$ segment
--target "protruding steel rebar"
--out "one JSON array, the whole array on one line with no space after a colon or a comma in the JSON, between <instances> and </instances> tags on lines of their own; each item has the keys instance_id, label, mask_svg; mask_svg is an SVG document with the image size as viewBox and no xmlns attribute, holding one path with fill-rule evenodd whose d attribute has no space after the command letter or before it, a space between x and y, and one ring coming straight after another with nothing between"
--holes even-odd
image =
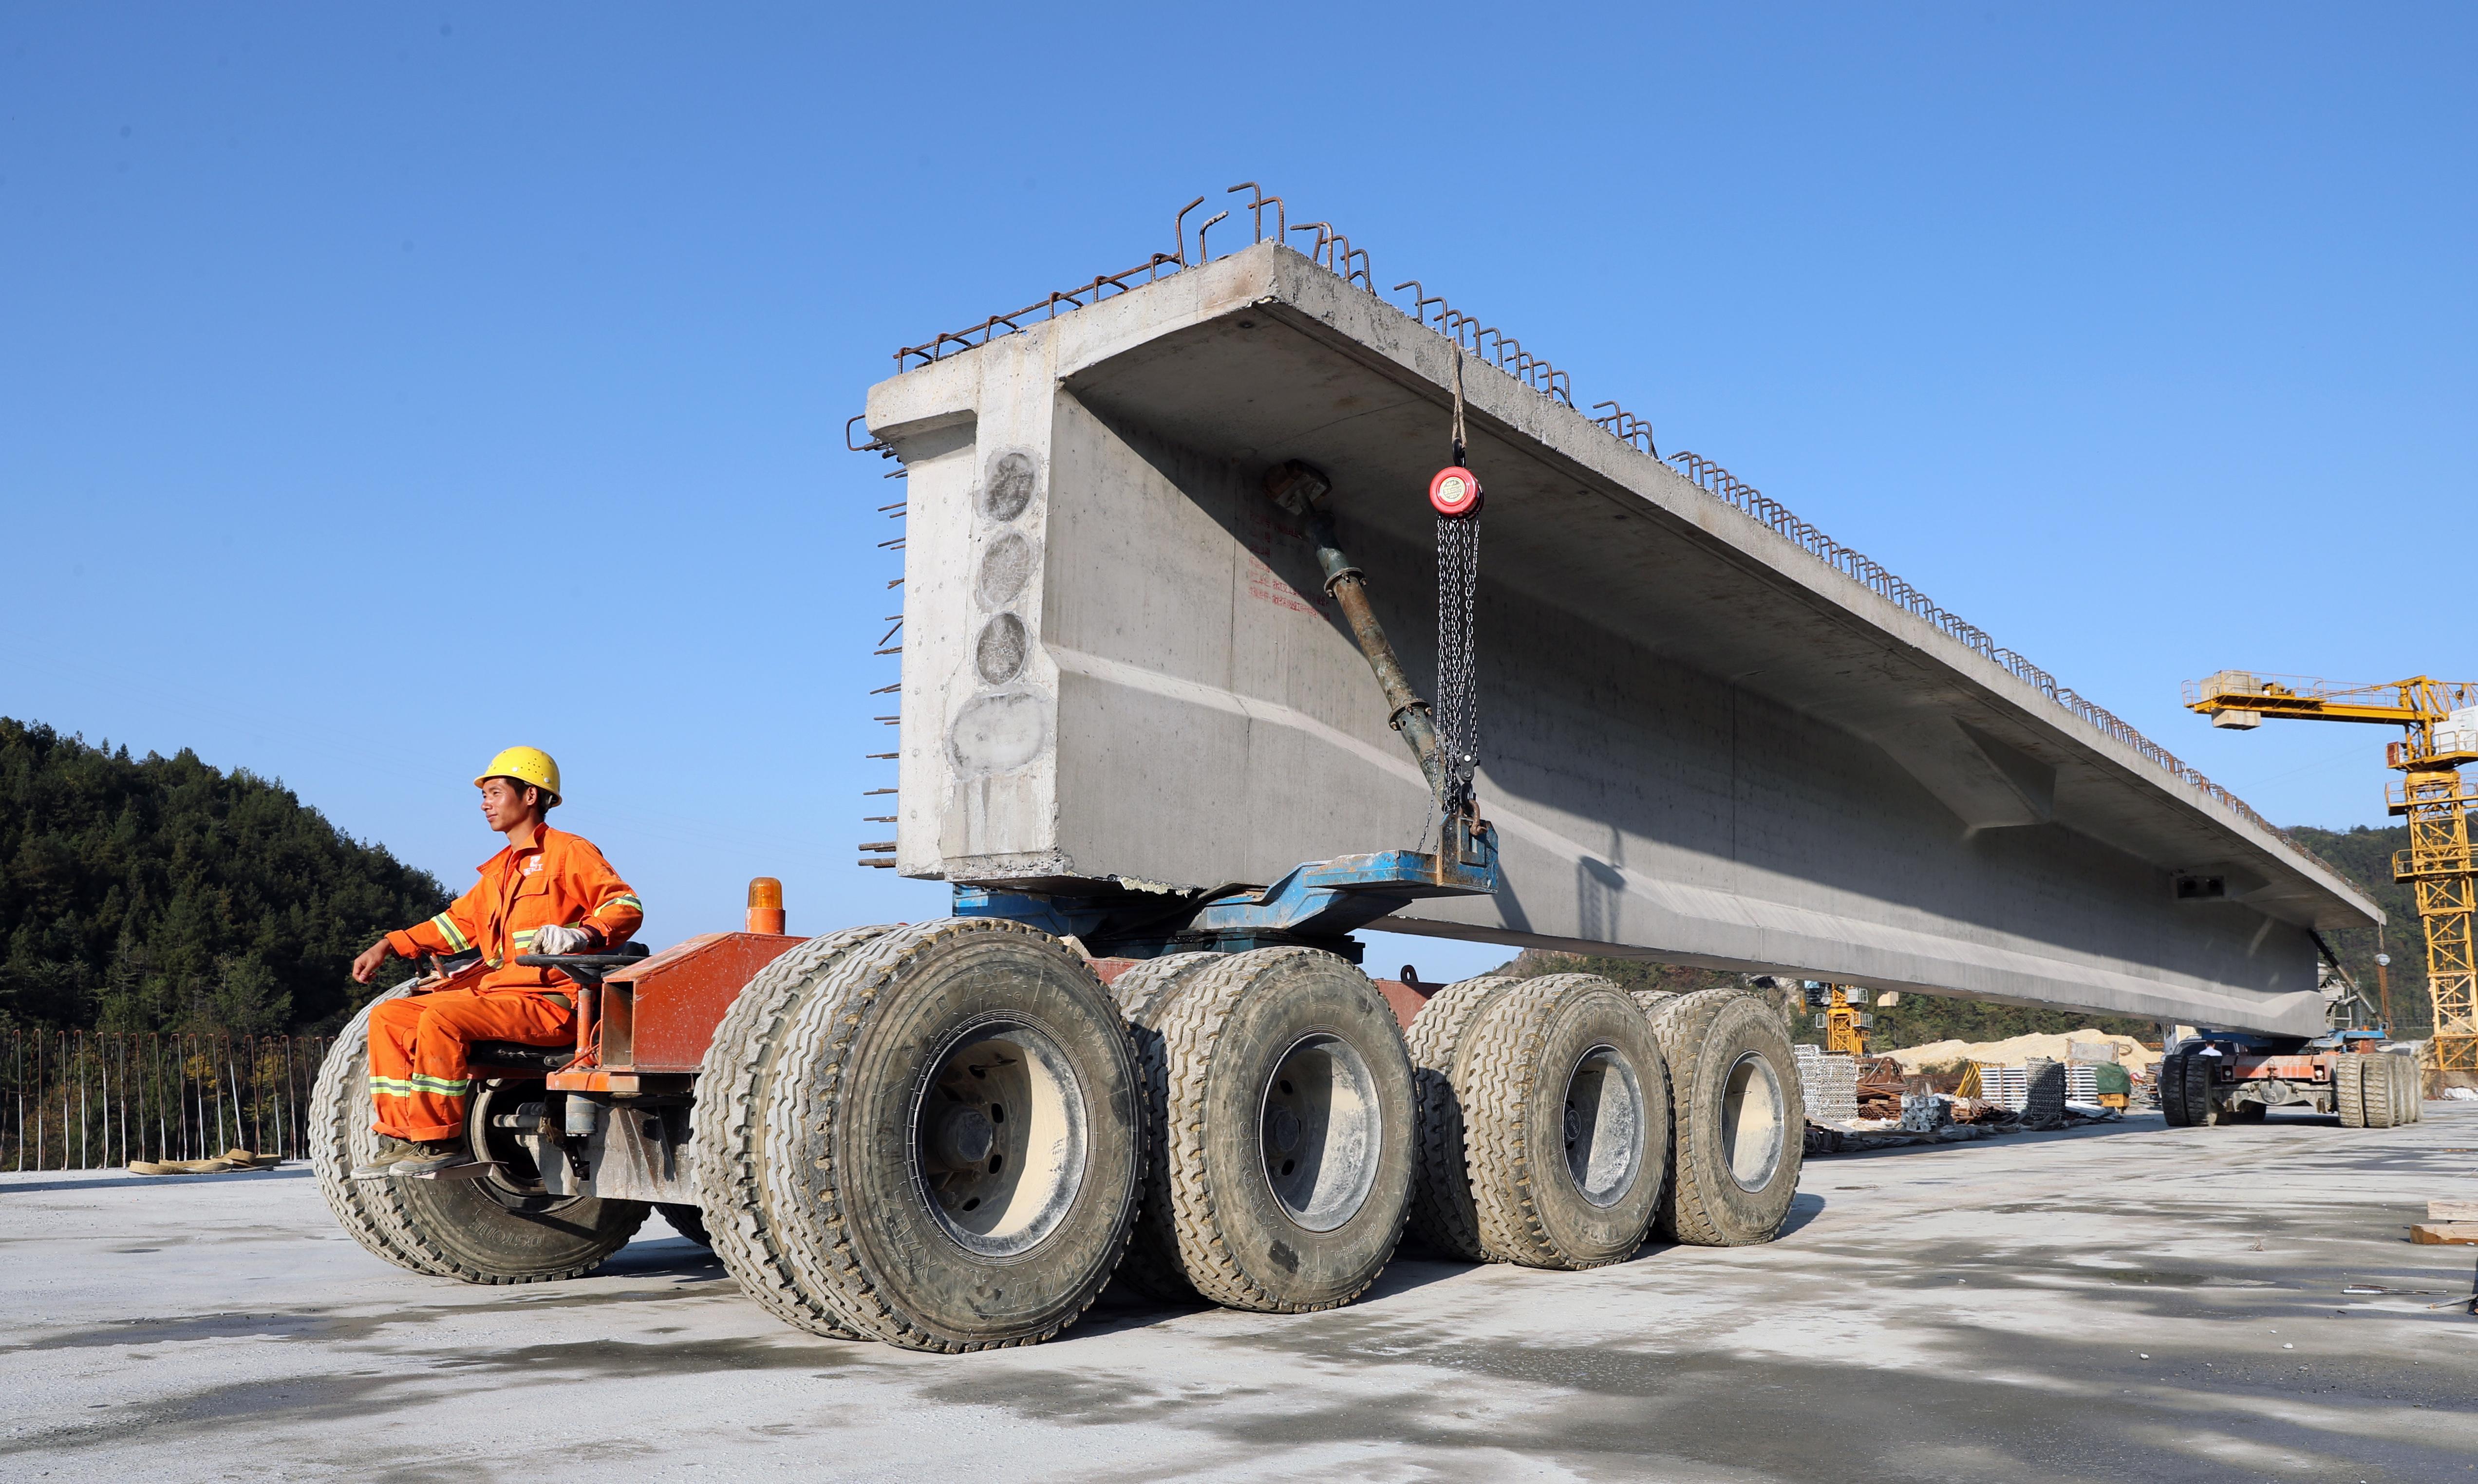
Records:
<instances>
[{"instance_id":1,"label":"protruding steel rebar","mask_svg":"<svg viewBox=\"0 0 2478 1484\"><path fill-rule=\"evenodd\" d=\"M1204 202L1205 196L1200 195L1178 211L1175 217L1174 238L1177 250L1175 260L1183 268L1188 265L1185 250L1185 240L1183 223L1185 215Z\"/></svg>"},{"instance_id":2,"label":"protruding steel rebar","mask_svg":"<svg viewBox=\"0 0 2478 1484\"><path fill-rule=\"evenodd\" d=\"M1265 196L1256 182L1250 181L1228 188L1226 193L1234 193L1243 189L1254 191L1254 196L1249 206L1252 212L1255 242L1264 241L1261 217L1263 208L1270 205L1276 209L1277 217L1277 241L1287 241L1286 209L1281 196Z\"/></svg>"}]
</instances>

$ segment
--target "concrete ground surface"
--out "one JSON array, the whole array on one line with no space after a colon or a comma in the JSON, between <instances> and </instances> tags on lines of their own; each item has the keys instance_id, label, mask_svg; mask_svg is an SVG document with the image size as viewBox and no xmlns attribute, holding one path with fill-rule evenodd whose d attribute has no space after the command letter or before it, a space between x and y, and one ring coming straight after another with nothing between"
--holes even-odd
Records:
<instances>
[{"instance_id":1,"label":"concrete ground surface","mask_svg":"<svg viewBox=\"0 0 2478 1484\"><path fill-rule=\"evenodd\" d=\"M2464 1312L2478 1250L2407 1243L2430 1196L2478 1197L2478 1108L2435 1103L2413 1128L2364 1132L2302 1118L2223 1130L2167 1130L2153 1117L2076 1132L1810 1161L1788 1234L1762 1248L1649 1247L1628 1264L1580 1274L1400 1259L1365 1301L1332 1313L1290 1318L1144 1305L1113 1295L1051 1346L954 1358L809 1338L766 1319L707 1256L656 1222L599 1275L567 1284L486 1289L412 1276L365 1254L336 1228L303 1171L151 1181L99 1171L0 1176L0 1477L14 1479L1081 1479L2180 1480L2478 1480L2478 1321Z\"/></svg>"}]
</instances>

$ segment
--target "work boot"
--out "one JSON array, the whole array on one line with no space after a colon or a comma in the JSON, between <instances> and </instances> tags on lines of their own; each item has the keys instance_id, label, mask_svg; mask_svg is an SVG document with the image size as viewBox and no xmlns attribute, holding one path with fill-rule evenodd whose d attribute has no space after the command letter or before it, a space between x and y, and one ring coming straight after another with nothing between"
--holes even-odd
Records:
<instances>
[{"instance_id":1,"label":"work boot","mask_svg":"<svg viewBox=\"0 0 2478 1484\"><path fill-rule=\"evenodd\" d=\"M371 1178L390 1174L396 1163L415 1154L417 1147L414 1144L392 1136L380 1135L378 1141L380 1146L369 1161L355 1168L350 1173L353 1178Z\"/></svg>"},{"instance_id":2,"label":"work boot","mask_svg":"<svg viewBox=\"0 0 2478 1484\"><path fill-rule=\"evenodd\" d=\"M392 1175L401 1177L428 1175L474 1163L470 1152L462 1141L419 1142L410 1146L409 1151L392 1164L387 1171Z\"/></svg>"}]
</instances>

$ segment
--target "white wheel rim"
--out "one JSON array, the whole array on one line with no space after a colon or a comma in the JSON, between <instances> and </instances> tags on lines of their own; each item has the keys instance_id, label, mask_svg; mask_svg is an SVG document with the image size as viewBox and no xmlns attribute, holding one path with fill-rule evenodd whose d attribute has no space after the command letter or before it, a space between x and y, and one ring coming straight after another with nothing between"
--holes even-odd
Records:
<instances>
[{"instance_id":1,"label":"white wheel rim","mask_svg":"<svg viewBox=\"0 0 2478 1484\"><path fill-rule=\"evenodd\" d=\"M1324 1232L1340 1228L1361 1210L1373 1191L1383 1147L1382 1115L1373 1071L1353 1045L1329 1034L1313 1034L1297 1041L1277 1063L1263 1089L1257 1124L1262 1166L1268 1188L1288 1220L1307 1231Z\"/></svg>"},{"instance_id":2,"label":"white wheel rim","mask_svg":"<svg viewBox=\"0 0 2478 1484\"><path fill-rule=\"evenodd\" d=\"M476 1159L494 1161L493 1168L475 1183L500 1204L537 1215L558 1210L589 1197L576 1195L553 1196L540 1176L538 1165L540 1157L564 1158L564 1146L546 1144L541 1154L518 1140L513 1131L490 1128L490 1120L495 1114L511 1111L527 1101L544 1101L547 1096L541 1083L523 1082L513 1088L493 1085L488 1079L475 1079L482 1084L474 1090L469 1107L467 1144ZM535 1178L526 1180L521 1173L527 1165L537 1166Z\"/></svg>"},{"instance_id":3,"label":"white wheel rim","mask_svg":"<svg viewBox=\"0 0 2478 1484\"><path fill-rule=\"evenodd\" d=\"M1729 1068L1722 1094L1722 1152L1732 1180L1744 1190L1757 1192L1768 1184L1781 1165L1784 1108L1779 1078L1767 1060L1758 1052L1743 1052Z\"/></svg>"},{"instance_id":4,"label":"white wheel rim","mask_svg":"<svg viewBox=\"0 0 2478 1484\"><path fill-rule=\"evenodd\" d=\"M1058 1229L1073 1206L1088 1163L1087 1122L1082 1088L1066 1054L1053 1038L1030 1024L1001 1021L979 1023L958 1033L932 1065L913 1111L911 1149L916 1188L945 1234L968 1252L990 1258L1014 1257L1031 1249Z\"/></svg>"},{"instance_id":5,"label":"white wheel rim","mask_svg":"<svg viewBox=\"0 0 2478 1484\"><path fill-rule=\"evenodd\" d=\"M1646 1121L1643 1094L1631 1065L1612 1046L1602 1044L1582 1053L1568 1076L1563 1102L1563 1138L1568 1171L1583 1199L1598 1208L1612 1206L1631 1189L1641 1169Z\"/></svg>"}]
</instances>

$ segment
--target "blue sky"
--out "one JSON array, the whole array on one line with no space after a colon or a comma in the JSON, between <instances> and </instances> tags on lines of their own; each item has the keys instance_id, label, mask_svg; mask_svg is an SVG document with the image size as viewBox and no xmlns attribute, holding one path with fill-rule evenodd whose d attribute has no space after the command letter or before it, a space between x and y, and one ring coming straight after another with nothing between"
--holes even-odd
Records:
<instances>
[{"instance_id":1,"label":"blue sky","mask_svg":"<svg viewBox=\"0 0 2478 1484\"><path fill-rule=\"evenodd\" d=\"M2074 6L1227 9L13 5L0 13L0 714L280 777L340 824L461 884L491 848L467 780L506 741L549 747L570 776L565 823L598 839L645 894L657 943L733 922L749 874L783 876L796 928L938 915L942 891L853 866L866 789L889 783L869 690L895 677L870 651L890 605L881 465L843 451L841 428L897 348L1166 247L1174 207L1252 178L1371 248L1380 283L1419 276L1655 422L1663 446L1709 455L2121 715L2285 823L2382 823L2379 731L2297 725L2221 735L2177 707L2178 683L2225 666L2375 680L2420 671L2478 679L2465 574L2471 489L2472 12L2449 7ZM1414 945L1432 978L1493 963L1496 950Z\"/></svg>"}]
</instances>

